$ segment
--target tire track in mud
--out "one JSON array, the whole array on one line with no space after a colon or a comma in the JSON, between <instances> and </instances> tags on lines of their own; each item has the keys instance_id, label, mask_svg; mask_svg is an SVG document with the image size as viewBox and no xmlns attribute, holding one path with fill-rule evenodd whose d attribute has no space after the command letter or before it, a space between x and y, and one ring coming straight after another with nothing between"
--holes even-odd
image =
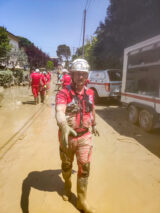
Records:
<instances>
[{"instance_id":1,"label":"tire track in mud","mask_svg":"<svg viewBox=\"0 0 160 213\"><path fill-rule=\"evenodd\" d=\"M33 114L23 125L20 129L16 132L5 142L4 143L0 148L0 161L4 156L14 145L18 140L24 140L22 139L26 136L24 134L27 130L37 118L42 111L46 108L46 105L41 106L34 114L33 112Z\"/></svg>"}]
</instances>

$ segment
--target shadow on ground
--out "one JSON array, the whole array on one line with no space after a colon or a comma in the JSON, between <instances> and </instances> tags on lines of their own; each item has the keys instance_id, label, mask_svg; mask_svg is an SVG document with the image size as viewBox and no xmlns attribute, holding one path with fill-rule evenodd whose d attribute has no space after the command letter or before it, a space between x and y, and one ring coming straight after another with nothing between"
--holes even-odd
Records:
<instances>
[{"instance_id":1,"label":"shadow on ground","mask_svg":"<svg viewBox=\"0 0 160 213\"><path fill-rule=\"evenodd\" d=\"M101 103L97 106L96 107L96 113L102 118L120 134L120 135L130 137L136 139L137 141L138 142L145 147L154 154L160 158L160 129L157 129L153 131L150 133L148 133L142 130L138 125L134 125L129 122L128 119L127 109L119 104L115 102L110 102L112 101L104 103L106 102Z\"/></svg>"},{"instance_id":2,"label":"shadow on ground","mask_svg":"<svg viewBox=\"0 0 160 213\"><path fill-rule=\"evenodd\" d=\"M35 101L26 101L21 103L26 104L35 105Z\"/></svg>"},{"instance_id":3,"label":"shadow on ground","mask_svg":"<svg viewBox=\"0 0 160 213\"><path fill-rule=\"evenodd\" d=\"M62 170L45 170L45 171L38 172L40 171L34 171L30 173L29 174L24 180L22 186L22 190L21 201L20 205L23 213L29 213L29 197L31 189L32 188L39 189L37 190L52 192L56 191L61 197L63 192L64 183L59 175L60 175L61 171ZM72 193L72 198L70 202L76 209L76 198L75 194ZM75 172L74 170L73 173Z\"/></svg>"}]
</instances>

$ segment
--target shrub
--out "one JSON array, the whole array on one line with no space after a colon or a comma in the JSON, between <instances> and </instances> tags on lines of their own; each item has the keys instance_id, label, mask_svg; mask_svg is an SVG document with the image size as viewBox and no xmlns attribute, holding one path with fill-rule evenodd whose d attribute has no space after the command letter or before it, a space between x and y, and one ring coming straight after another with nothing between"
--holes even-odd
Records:
<instances>
[{"instance_id":1,"label":"shrub","mask_svg":"<svg viewBox=\"0 0 160 213\"><path fill-rule=\"evenodd\" d=\"M15 69L13 72L14 77L17 79L18 84L23 82L24 78L24 71L23 70Z\"/></svg>"},{"instance_id":2,"label":"shrub","mask_svg":"<svg viewBox=\"0 0 160 213\"><path fill-rule=\"evenodd\" d=\"M0 72L0 86L4 86L8 84L10 85L13 79L13 73L9 70L3 70L1 71Z\"/></svg>"}]
</instances>

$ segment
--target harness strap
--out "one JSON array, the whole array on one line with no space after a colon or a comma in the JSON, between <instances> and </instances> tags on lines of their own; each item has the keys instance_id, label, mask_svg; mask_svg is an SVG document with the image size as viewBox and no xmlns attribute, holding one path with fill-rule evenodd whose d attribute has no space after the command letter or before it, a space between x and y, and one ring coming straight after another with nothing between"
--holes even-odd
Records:
<instances>
[{"instance_id":1,"label":"harness strap","mask_svg":"<svg viewBox=\"0 0 160 213\"><path fill-rule=\"evenodd\" d=\"M73 99L73 97L75 101L79 104L80 104L81 108L80 106L80 127L83 127L83 109L85 104L83 103L88 102L86 101L90 99L89 98L87 94L86 93L86 89L84 89L84 90L83 98L81 99L79 98L77 93L74 91L75 94L72 94L71 89L72 89L70 85L68 85L67 88L69 92L71 98Z\"/></svg>"}]
</instances>

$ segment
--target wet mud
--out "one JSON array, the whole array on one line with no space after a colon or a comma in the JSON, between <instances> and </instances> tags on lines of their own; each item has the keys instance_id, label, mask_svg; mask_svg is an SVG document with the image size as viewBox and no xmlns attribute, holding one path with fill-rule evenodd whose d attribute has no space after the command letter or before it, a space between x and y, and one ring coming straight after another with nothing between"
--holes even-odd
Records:
<instances>
[{"instance_id":1,"label":"wet mud","mask_svg":"<svg viewBox=\"0 0 160 213\"><path fill-rule=\"evenodd\" d=\"M51 90L45 104L33 105L33 98L30 90L26 87L7 89L5 91L5 97L2 102L2 106L0 109L0 117L2 121L0 125L1 130L0 135L1 147L8 140L18 131L21 130L15 137L15 143L5 152L0 160L0 198L1 196L0 208L2 213L74 213L79 212L76 208L76 188L77 168L76 161L74 161L72 179L72 198L70 202L64 202L61 196L63 189L63 181L61 171L61 163L59 155L59 145L57 133L58 130L55 119L55 100L54 81L51 86ZM159 150L160 136L159 132L147 133L140 130L138 126L131 125L127 120L126 110L115 103L101 103L96 107L97 127L100 132L100 137L93 137L93 152L91 164L91 173L89 178L88 191L88 202L97 209L98 213L160 213L160 159ZM24 125L24 129L20 130ZM35 115L33 119L30 118Z\"/></svg>"}]
</instances>

